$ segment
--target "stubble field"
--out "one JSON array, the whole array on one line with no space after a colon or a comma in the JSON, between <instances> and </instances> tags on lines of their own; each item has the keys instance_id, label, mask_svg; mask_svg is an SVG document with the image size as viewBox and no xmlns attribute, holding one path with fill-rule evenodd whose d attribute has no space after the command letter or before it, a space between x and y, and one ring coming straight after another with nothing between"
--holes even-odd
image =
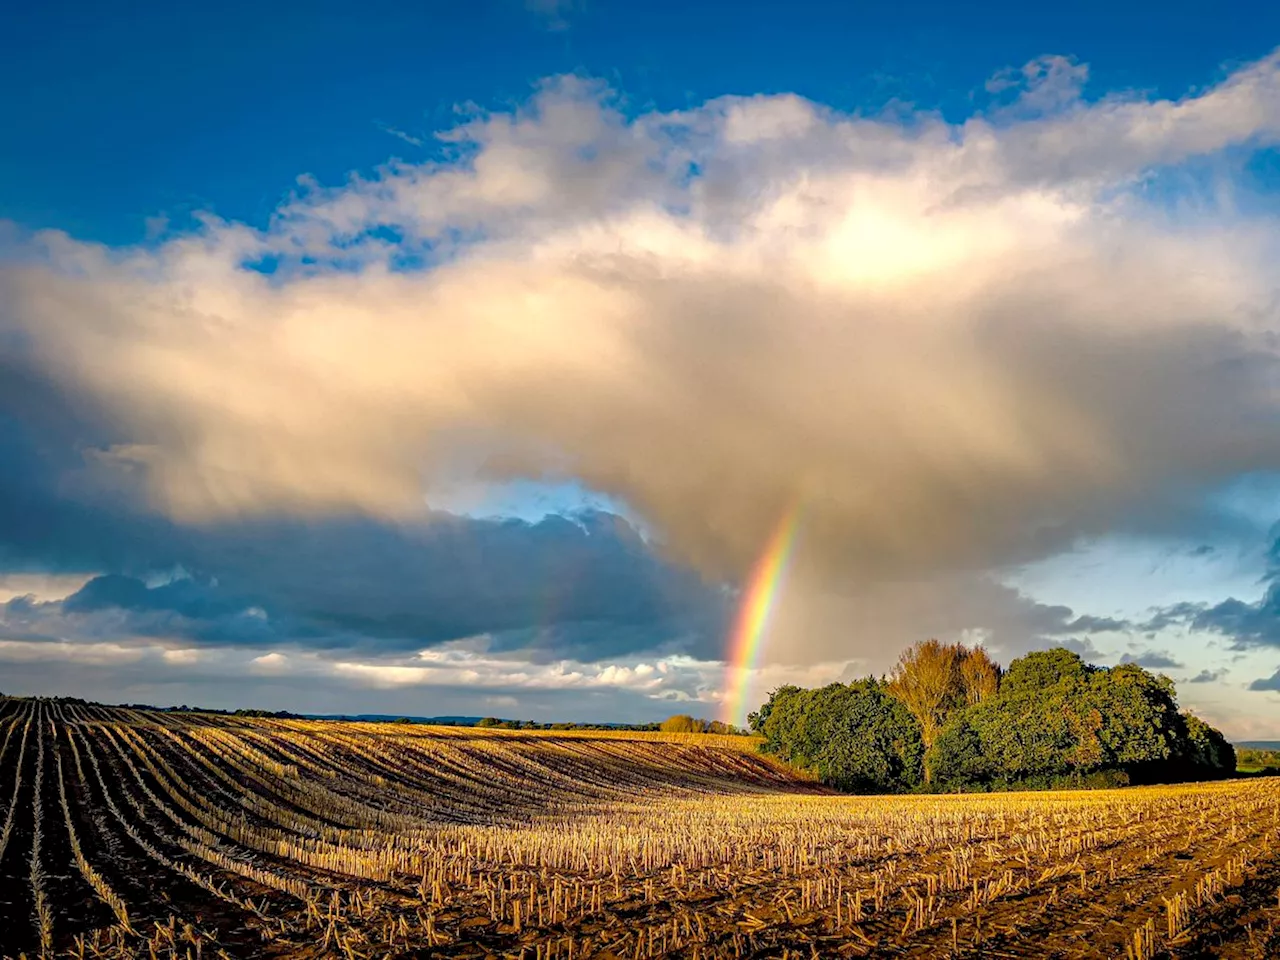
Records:
<instances>
[{"instance_id":1,"label":"stubble field","mask_svg":"<svg viewBox=\"0 0 1280 960\"><path fill-rule=\"evenodd\" d=\"M1261 779L1119 791L904 797L833 796L757 754L748 738L627 733L517 732L157 713L0 699L0 954L15 957L462 957L536 960L673 957L1280 957L1280 780Z\"/></svg>"}]
</instances>

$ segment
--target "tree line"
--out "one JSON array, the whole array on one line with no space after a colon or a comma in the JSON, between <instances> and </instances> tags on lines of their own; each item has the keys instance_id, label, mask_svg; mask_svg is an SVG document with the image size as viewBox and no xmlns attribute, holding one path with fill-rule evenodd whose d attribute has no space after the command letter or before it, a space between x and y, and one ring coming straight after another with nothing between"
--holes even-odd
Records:
<instances>
[{"instance_id":1,"label":"tree line","mask_svg":"<svg viewBox=\"0 0 1280 960\"><path fill-rule=\"evenodd\" d=\"M582 730L587 731L633 731L658 731L659 723L655 722L640 724L621 724L570 722L540 722L529 720L524 721L491 717L485 717L475 722L475 726L480 728L519 730L566 731Z\"/></svg>"},{"instance_id":2,"label":"tree line","mask_svg":"<svg viewBox=\"0 0 1280 960\"><path fill-rule=\"evenodd\" d=\"M710 721L684 714L677 714L659 722L638 723L634 724L616 723L609 724L568 722L538 723L532 720L520 721L486 717L476 722L476 727L521 730L550 730L554 731L593 730L686 733L743 734L748 732L729 724L714 720Z\"/></svg>"},{"instance_id":3,"label":"tree line","mask_svg":"<svg viewBox=\"0 0 1280 960\"><path fill-rule=\"evenodd\" d=\"M1243 746L1237 749L1237 763L1239 769L1271 775L1280 774L1280 749Z\"/></svg>"},{"instance_id":4,"label":"tree line","mask_svg":"<svg viewBox=\"0 0 1280 960\"><path fill-rule=\"evenodd\" d=\"M1236 769L1235 750L1220 732L1193 714L1179 711L1173 681L1130 663L1108 668L1091 665L1066 648L1030 653L1002 669L981 649L929 640L905 650L891 674L813 689L785 686L772 691L766 704L748 717L752 730L765 736L764 751L812 773L829 785L854 792L941 791L1115 785L1206 779L1231 775Z\"/></svg>"}]
</instances>

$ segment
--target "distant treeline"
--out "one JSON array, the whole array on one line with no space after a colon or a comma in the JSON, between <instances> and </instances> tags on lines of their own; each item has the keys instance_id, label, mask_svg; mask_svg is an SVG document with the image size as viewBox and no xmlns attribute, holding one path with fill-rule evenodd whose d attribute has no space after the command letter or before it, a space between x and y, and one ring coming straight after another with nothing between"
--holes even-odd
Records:
<instances>
[{"instance_id":1,"label":"distant treeline","mask_svg":"<svg viewBox=\"0 0 1280 960\"><path fill-rule=\"evenodd\" d=\"M323 719L338 722L359 722L407 724L427 724L439 726L471 726L506 729L549 730L600 730L655 731L669 729L666 725L675 722L689 722L690 726L678 726L679 729L697 732L741 732L724 724L685 717L673 717L666 721L640 724L556 722L544 723L494 718L426 717L355 715L337 715L320 717L281 710L276 711L253 708L242 708L233 710L183 705L164 706L142 703L107 704L75 697L31 697L65 704L122 708L143 711L173 713L194 713L236 717L299 720Z\"/></svg>"},{"instance_id":2,"label":"distant treeline","mask_svg":"<svg viewBox=\"0 0 1280 960\"><path fill-rule=\"evenodd\" d=\"M1027 654L1003 670L982 650L930 640L905 651L892 675L813 689L785 686L774 691L759 711L749 716L750 727L767 738L762 750L812 773L828 784L849 791L975 790L1102 786L1229 777L1236 769L1236 752L1219 731L1193 715L1179 711L1173 682L1130 663L1110 668L1092 666L1064 648Z\"/></svg>"},{"instance_id":3,"label":"distant treeline","mask_svg":"<svg viewBox=\"0 0 1280 960\"><path fill-rule=\"evenodd\" d=\"M1280 750L1248 747L1236 747L1237 766L1243 770L1274 772L1280 772Z\"/></svg>"},{"instance_id":4,"label":"distant treeline","mask_svg":"<svg viewBox=\"0 0 1280 960\"><path fill-rule=\"evenodd\" d=\"M746 735L750 732L719 721L709 721L682 714L672 716L662 722L657 728L664 732L675 733L701 733L731 735Z\"/></svg>"},{"instance_id":5,"label":"distant treeline","mask_svg":"<svg viewBox=\"0 0 1280 960\"><path fill-rule=\"evenodd\" d=\"M658 730L660 724L654 723L633 725L619 724L600 724L565 722L541 723L530 720L521 721L487 717L479 720L473 725L483 728L520 730Z\"/></svg>"},{"instance_id":6,"label":"distant treeline","mask_svg":"<svg viewBox=\"0 0 1280 960\"><path fill-rule=\"evenodd\" d=\"M439 726L472 726L497 729L570 731L574 730L676 732L746 735L750 732L719 721L709 721L686 715L674 715L665 720L637 724L617 723L551 722L543 723L491 717L480 718L460 717L419 717L375 715L338 715L319 717L282 710L274 711L254 708L228 709L187 706L163 706L141 703L107 704L75 697L37 697L16 699L38 699L67 704L108 707L170 713L195 713L237 717L300 720L324 719L339 722L380 722L400 724L427 724Z\"/></svg>"},{"instance_id":7,"label":"distant treeline","mask_svg":"<svg viewBox=\"0 0 1280 960\"><path fill-rule=\"evenodd\" d=\"M682 733L701 733L745 735L749 732L718 721L709 721L686 715L674 715L663 721L638 724L599 724L566 722L542 723L530 721L503 720L491 717L481 719L475 725L479 727L503 729L541 730L655 731Z\"/></svg>"}]
</instances>

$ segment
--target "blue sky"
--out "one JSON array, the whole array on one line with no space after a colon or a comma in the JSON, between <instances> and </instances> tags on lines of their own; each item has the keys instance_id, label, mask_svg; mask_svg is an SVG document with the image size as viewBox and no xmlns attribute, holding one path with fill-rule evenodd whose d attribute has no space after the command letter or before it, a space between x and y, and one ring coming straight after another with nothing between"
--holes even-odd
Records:
<instances>
[{"instance_id":1,"label":"blue sky","mask_svg":"<svg viewBox=\"0 0 1280 960\"><path fill-rule=\"evenodd\" d=\"M719 3L493 2L386 4L371 8L329 2L256 4L234 1L214 6L66 2L14 5L0 34L0 85L14 92L0 106L0 214L26 226L63 228L80 237L114 243L142 240L150 219L210 210L229 219L262 225L302 173L332 184L398 156L417 161L430 153L388 133L394 129L421 140L452 123L458 104L500 108L525 100L538 79L570 72L604 79L624 95L633 110L685 108L722 95L793 92L843 110L877 110L896 99L957 119L969 115L991 74L1047 53L1067 53L1089 64L1095 93L1134 88L1174 97L1220 78L1224 64L1253 60L1269 52L1280 33L1280 13L1272 3L1242 1L1210 15L1199 4L1086 2L1069 5L915 3L869 4L744 2L729 8Z\"/></svg>"},{"instance_id":2,"label":"blue sky","mask_svg":"<svg viewBox=\"0 0 1280 960\"><path fill-rule=\"evenodd\" d=\"M809 519L755 687L885 670L901 645L932 634L988 643L1001 659L1062 642L1105 664L1136 658L1179 679L1183 700L1240 738L1280 737L1280 603L1274 599L1280 460L1273 383L1280 174L1280 11L1271 4L1078 4L1063 8L939 5L503 3L468 5L31 5L6 13L0 44L0 329L0 652L7 690L216 705L628 719L718 710L734 592L781 513L800 500Z\"/></svg>"}]
</instances>

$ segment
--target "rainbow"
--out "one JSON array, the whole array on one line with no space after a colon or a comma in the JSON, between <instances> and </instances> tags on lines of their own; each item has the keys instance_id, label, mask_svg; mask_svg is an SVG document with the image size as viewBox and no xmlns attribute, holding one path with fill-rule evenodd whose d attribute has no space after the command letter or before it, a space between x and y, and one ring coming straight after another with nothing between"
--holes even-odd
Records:
<instances>
[{"instance_id":1,"label":"rainbow","mask_svg":"<svg viewBox=\"0 0 1280 960\"><path fill-rule=\"evenodd\" d=\"M758 560L743 591L740 605L728 648L724 721L737 725L745 725L751 690L751 682L771 613L794 546L800 518L799 504L795 504L785 511Z\"/></svg>"}]
</instances>

